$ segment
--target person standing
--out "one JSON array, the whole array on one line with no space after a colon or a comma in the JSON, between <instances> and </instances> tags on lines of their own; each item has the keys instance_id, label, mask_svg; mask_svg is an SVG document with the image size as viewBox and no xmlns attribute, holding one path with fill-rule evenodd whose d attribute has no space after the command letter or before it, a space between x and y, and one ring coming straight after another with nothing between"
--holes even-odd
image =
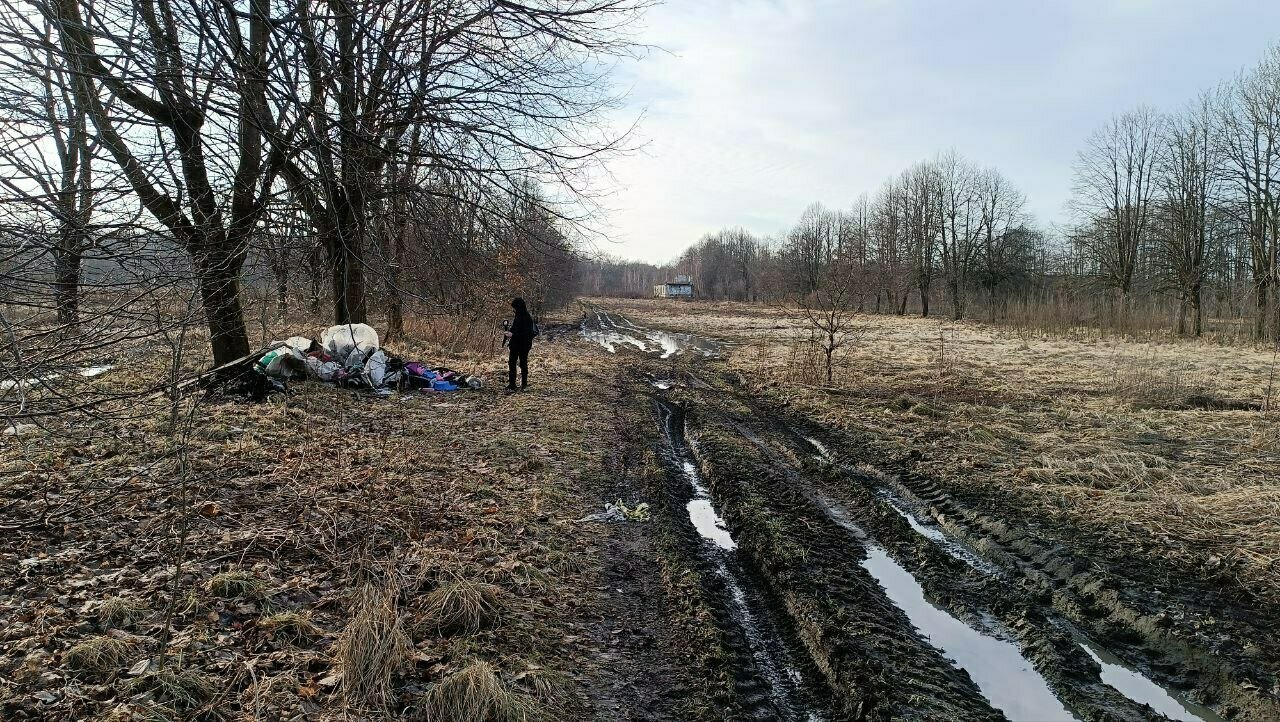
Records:
<instances>
[{"instance_id":1,"label":"person standing","mask_svg":"<svg viewBox=\"0 0 1280 722\"><path fill-rule=\"evenodd\" d=\"M517 390L515 383L517 365L519 366L521 381L520 390L528 386L528 355L535 337L538 333L535 322L527 309L525 302L522 298L514 298L511 303L515 313L510 329L505 334L509 341L508 378L509 382L506 388L509 392Z\"/></svg>"}]
</instances>

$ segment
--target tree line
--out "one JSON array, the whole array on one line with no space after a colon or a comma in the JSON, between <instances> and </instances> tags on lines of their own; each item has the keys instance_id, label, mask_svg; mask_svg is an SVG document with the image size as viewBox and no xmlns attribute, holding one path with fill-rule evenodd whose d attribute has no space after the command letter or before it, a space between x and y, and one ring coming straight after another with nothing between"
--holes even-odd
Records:
<instances>
[{"instance_id":1,"label":"tree line","mask_svg":"<svg viewBox=\"0 0 1280 722\"><path fill-rule=\"evenodd\" d=\"M997 169L979 165L950 150L913 165L842 210L812 204L786 233L762 237L736 226L705 235L671 263L659 266L606 259L584 263L581 273L585 293L640 296L675 273L692 275L699 298L733 300L801 299L815 292L836 272L853 278L852 290L842 301L859 311L1000 319L1028 309L1050 309L1039 315L1066 314L1072 323L1126 329L1140 323L1164 324L1178 334L1200 336L1205 330L1205 306L1223 324L1245 325L1253 339L1280 339L1280 49L1272 48L1261 62L1173 113L1140 107L1117 115L1087 138L1075 164L1069 223L1064 227L1041 228L1026 210L1026 196Z\"/></svg>"},{"instance_id":2,"label":"tree line","mask_svg":"<svg viewBox=\"0 0 1280 722\"><path fill-rule=\"evenodd\" d=\"M569 293L576 260L572 235L588 205L586 180L626 139L604 129L602 114L616 103L607 80L610 59L631 52L626 29L648 0L43 0L31 3L0 0L0 301L13 358L50 355L54 338L69 348L100 332L184 308L203 320L215 365L250 353L244 284L274 285L280 312L297 295L338 323L384 318L391 336L402 330L406 303L445 313L515 292L552 301Z\"/></svg>"}]
</instances>

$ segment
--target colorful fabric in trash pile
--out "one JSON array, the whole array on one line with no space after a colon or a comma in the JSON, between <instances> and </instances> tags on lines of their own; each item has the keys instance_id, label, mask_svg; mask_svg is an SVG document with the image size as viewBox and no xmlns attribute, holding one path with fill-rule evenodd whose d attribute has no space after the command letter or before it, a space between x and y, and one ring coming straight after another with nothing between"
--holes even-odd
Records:
<instances>
[{"instance_id":1,"label":"colorful fabric in trash pile","mask_svg":"<svg viewBox=\"0 0 1280 722\"><path fill-rule=\"evenodd\" d=\"M418 388L424 391L453 391L463 388L478 389L482 387L482 381L478 377L470 376L454 370L442 367L429 367L420 362L405 363L403 369L406 376L406 385L412 388Z\"/></svg>"},{"instance_id":2,"label":"colorful fabric in trash pile","mask_svg":"<svg viewBox=\"0 0 1280 722\"><path fill-rule=\"evenodd\" d=\"M297 336L287 339L265 354L256 362L255 368L270 379L280 381L308 378L350 387L384 389L409 387L430 391L453 391L463 388L478 389L482 387L481 379L446 368L431 368L420 362L405 362L388 354L380 348L377 332L367 324L344 324L331 327L322 334L319 343L305 337Z\"/></svg>"}]
</instances>

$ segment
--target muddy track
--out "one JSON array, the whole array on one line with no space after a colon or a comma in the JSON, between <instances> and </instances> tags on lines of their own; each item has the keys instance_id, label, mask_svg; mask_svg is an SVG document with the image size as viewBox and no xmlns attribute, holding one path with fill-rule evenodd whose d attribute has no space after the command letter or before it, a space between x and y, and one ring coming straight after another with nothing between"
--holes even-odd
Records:
<instances>
[{"instance_id":1,"label":"muddy track","mask_svg":"<svg viewBox=\"0 0 1280 722\"><path fill-rule=\"evenodd\" d=\"M744 391L740 380L699 363L675 378L648 384L656 400L670 485L664 513L677 517L687 510L682 546L694 553L730 661L743 717L762 719L866 719L1195 720L1280 718L1263 661L1244 654L1215 658L1224 648L1172 624L1147 589L1119 587L1095 562L1025 528L973 510L968 500L954 499L941 485L890 465L871 466L857 440ZM589 308L580 336L630 360L639 384L677 370L659 360L675 354L706 358L698 338L667 334L677 348L646 344L654 331ZM701 495L712 516L710 531L699 526L691 505ZM732 546L716 550L721 533Z\"/></svg>"},{"instance_id":2,"label":"muddy track","mask_svg":"<svg viewBox=\"0 0 1280 722\"><path fill-rule=\"evenodd\" d=\"M1149 719L1155 713L1141 704L1148 703L1176 719L1274 719L1280 715L1274 696L1265 692L1274 680L1264 659L1243 654L1223 655L1223 642L1175 626L1165 611L1172 601L1134 586L1119 586L1087 559L987 515L973 511L950 497L937 483L909 473L900 477L869 468L857 454L857 445L847 437L786 412L769 408L745 395L735 394L747 412L735 422L748 440L771 456L774 466L793 466L793 482L801 489L820 490L842 508L859 510L856 521L866 525L899 559L916 565L917 575L932 600L975 626L987 614L999 619L1016 634L1021 649L1077 713L1099 719Z\"/></svg>"},{"instance_id":3,"label":"muddy track","mask_svg":"<svg viewBox=\"0 0 1280 722\"><path fill-rule=\"evenodd\" d=\"M684 410L657 394L654 407L662 432L659 452L668 478L663 508L674 523L686 552L698 570L706 599L713 600L712 617L721 638L721 645L729 657L731 675L739 707L733 718L771 720L815 720L835 717L823 702L815 671L798 652L795 634L755 575L736 554L737 544L725 529L710 498L685 437Z\"/></svg>"}]
</instances>

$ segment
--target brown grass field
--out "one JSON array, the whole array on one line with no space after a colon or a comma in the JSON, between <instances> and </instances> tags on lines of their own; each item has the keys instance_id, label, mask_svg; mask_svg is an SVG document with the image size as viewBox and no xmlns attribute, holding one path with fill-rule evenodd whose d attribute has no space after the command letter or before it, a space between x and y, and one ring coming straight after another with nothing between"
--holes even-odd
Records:
<instances>
[{"instance_id":1,"label":"brown grass field","mask_svg":"<svg viewBox=\"0 0 1280 722\"><path fill-rule=\"evenodd\" d=\"M396 344L393 351L483 374L485 390L452 394L398 393L386 398L309 383L261 404L185 399L174 430L168 400L153 397L111 418L81 420L0 439L0 573L9 581L0 590L0 717L7 719L725 719L738 708L733 651L715 631L718 611L701 570L665 505L652 402L637 378L659 370L730 380L753 398L857 438L867 467L928 476L972 508L1006 522L1034 521L1051 537L1136 584L1177 585L1180 575L1228 590L1244 609L1280 605L1280 426L1273 351L1199 343L1047 338L979 323L882 316L859 317L853 341L838 353L830 386L795 311L757 305L593 299L640 324L722 340L724 359L638 360L624 349L613 355L577 336L578 308L543 322L561 333L534 348L531 391L509 396L499 390L506 359L495 350L458 353L420 342ZM654 520L593 525L574 521L616 500L654 505ZM155 372L120 360L119 369L80 383L115 389L153 384Z\"/></svg>"},{"instance_id":2,"label":"brown grass field","mask_svg":"<svg viewBox=\"0 0 1280 722\"><path fill-rule=\"evenodd\" d=\"M866 431L879 454L897 456L918 451L920 468L958 487L1007 495L1137 553L1229 574L1262 598L1280 603L1280 409L1265 414L1256 409L1280 405L1280 371L1274 351L1185 341L1167 342L1048 338L979 323L887 316L859 317L849 346L837 352L834 394L823 389L818 357L804 349L807 334L798 315L785 309L733 303L699 304L610 300L608 305L643 321L723 338L737 344L728 360L729 368L743 375L750 384L841 428Z\"/></svg>"}]
</instances>

